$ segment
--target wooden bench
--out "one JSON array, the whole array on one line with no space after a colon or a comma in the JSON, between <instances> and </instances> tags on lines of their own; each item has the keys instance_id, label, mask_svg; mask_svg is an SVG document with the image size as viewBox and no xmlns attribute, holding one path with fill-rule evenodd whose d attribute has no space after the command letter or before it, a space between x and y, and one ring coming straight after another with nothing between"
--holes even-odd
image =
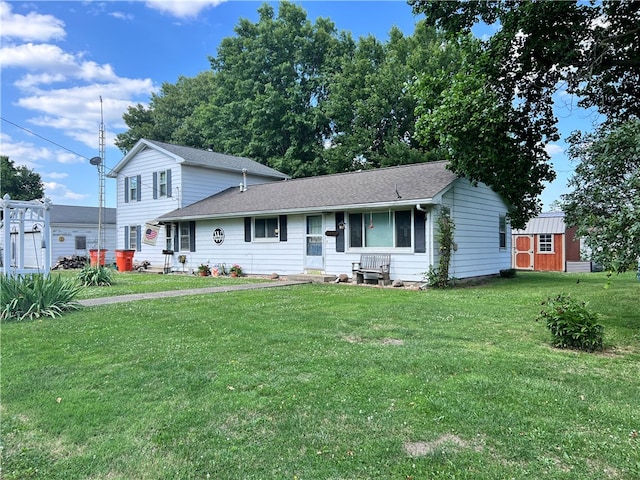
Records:
<instances>
[{"instance_id":1,"label":"wooden bench","mask_svg":"<svg viewBox=\"0 0 640 480\"><path fill-rule=\"evenodd\" d=\"M390 285L390 280L389 276L390 268L390 255L376 254L362 254L359 262L352 262L352 272L357 284L364 283L365 279L376 279L380 285Z\"/></svg>"}]
</instances>

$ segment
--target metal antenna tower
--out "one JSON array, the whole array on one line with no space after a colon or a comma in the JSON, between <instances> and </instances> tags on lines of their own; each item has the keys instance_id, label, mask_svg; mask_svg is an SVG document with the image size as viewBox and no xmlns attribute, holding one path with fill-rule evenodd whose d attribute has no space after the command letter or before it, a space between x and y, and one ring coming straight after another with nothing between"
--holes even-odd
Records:
<instances>
[{"instance_id":1,"label":"metal antenna tower","mask_svg":"<svg viewBox=\"0 0 640 480\"><path fill-rule=\"evenodd\" d=\"M104 233L102 228L103 220L102 218L103 214L104 194L105 184L104 168L105 152L105 127L103 119L103 106L102 97L99 95L100 103L100 115L99 138L99 157L94 157L90 159L90 164L97 166L99 183L98 200L98 232L97 247L98 253L97 262L97 266L101 265L102 252L101 251L104 243L103 239Z\"/></svg>"}]
</instances>

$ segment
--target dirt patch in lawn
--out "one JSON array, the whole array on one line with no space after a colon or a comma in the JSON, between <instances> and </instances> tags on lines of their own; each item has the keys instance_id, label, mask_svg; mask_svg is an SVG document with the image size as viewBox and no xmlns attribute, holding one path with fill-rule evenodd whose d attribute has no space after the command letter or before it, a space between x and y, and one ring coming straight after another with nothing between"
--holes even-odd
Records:
<instances>
[{"instance_id":1,"label":"dirt patch in lawn","mask_svg":"<svg viewBox=\"0 0 640 480\"><path fill-rule=\"evenodd\" d=\"M405 452L412 457L420 457L430 455L439 452L457 452L464 449L471 448L475 451L481 451L482 447L479 445L471 443L453 434L447 433L432 441L406 442L404 444Z\"/></svg>"},{"instance_id":2,"label":"dirt patch in lawn","mask_svg":"<svg viewBox=\"0 0 640 480\"><path fill-rule=\"evenodd\" d=\"M399 346L404 345L404 340L401 339L387 338L375 341L357 336L346 336L342 338L347 342L354 344L359 344L372 343L376 342L386 346Z\"/></svg>"}]
</instances>

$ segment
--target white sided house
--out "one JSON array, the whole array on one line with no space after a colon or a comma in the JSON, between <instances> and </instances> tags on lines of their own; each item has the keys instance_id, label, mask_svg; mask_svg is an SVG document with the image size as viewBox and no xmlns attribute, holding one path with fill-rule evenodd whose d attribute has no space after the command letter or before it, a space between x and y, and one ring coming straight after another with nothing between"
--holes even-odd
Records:
<instances>
[{"instance_id":1,"label":"white sided house","mask_svg":"<svg viewBox=\"0 0 640 480\"><path fill-rule=\"evenodd\" d=\"M352 274L352 264L367 254L390 255L390 280L422 281L430 266L438 263L437 219L442 209L447 209L455 225L454 250L451 258L450 275L460 279L496 274L511 267L511 231L506 219L507 207L501 197L484 184L476 186L448 171L446 162L433 162L274 182L243 182L242 186L223 189L193 203L183 202L185 206L155 217L156 211L143 212L163 225L153 259L157 258L168 245L173 245L172 270L194 271L200 263L230 266L238 263L246 274L283 274L320 273L328 275ZM151 173L163 167L141 162L130 174L143 175L151 182ZM130 204L124 203L125 212L119 212L119 229L122 221L133 225L133 216L126 217ZM183 178L181 191L190 191L192 187ZM202 194L206 191L196 182L194 189ZM145 246L142 254L151 256L151 250ZM119 198L126 198L119 185ZM138 205L136 218L140 218L141 209Z\"/></svg>"},{"instance_id":2,"label":"white sided house","mask_svg":"<svg viewBox=\"0 0 640 480\"><path fill-rule=\"evenodd\" d=\"M44 205L39 200L25 202L16 202L24 206L21 218L12 218L0 224L0 250L9 256L8 267L30 273L41 271L46 263L52 267L60 258L75 255L89 257L89 250L98 248L98 232L100 232L101 242L100 248L105 250L105 263L114 263L116 243L116 208L103 208L100 229L98 225L100 213L98 207L46 204L48 216L46 230L44 216L36 212ZM9 228L5 236L5 230L8 225ZM3 255L2 267L5 264Z\"/></svg>"},{"instance_id":3,"label":"white sided house","mask_svg":"<svg viewBox=\"0 0 640 480\"><path fill-rule=\"evenodd\" d=\"M286 175L249 159L188 147L141 139L114 168L107 176L117 179L117 249L134 250L134 261L148 261L154 266L163 266L165 260L170 260L172 269L187 268L177 262L179 254L186 254L190 260L196 257L195 223L188 220L162 225L157 221L160 216L198 201L233 186L238 188L239 184L248 185L286 179ZM172 257L167 259L164 250L173 252Z\"/></svg>"}]
</instances>

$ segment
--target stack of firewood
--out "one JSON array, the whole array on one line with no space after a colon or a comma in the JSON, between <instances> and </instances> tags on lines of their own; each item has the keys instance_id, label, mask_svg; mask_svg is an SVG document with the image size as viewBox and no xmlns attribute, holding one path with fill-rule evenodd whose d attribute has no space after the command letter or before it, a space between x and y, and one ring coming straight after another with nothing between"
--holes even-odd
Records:
<instances>
[{"instance_id":1,"label":"stack of firewood","mask_svg":"<svg viewBox=\"0 0 640 480\"><path fill-rule=\"evenodd\" d=\"M56 264L51 267L52 270L61 269L81 269L89 262L89 258L87 256L73 255L71 256L60 257L57 261Z\"/></svg>"}]
</instances>

